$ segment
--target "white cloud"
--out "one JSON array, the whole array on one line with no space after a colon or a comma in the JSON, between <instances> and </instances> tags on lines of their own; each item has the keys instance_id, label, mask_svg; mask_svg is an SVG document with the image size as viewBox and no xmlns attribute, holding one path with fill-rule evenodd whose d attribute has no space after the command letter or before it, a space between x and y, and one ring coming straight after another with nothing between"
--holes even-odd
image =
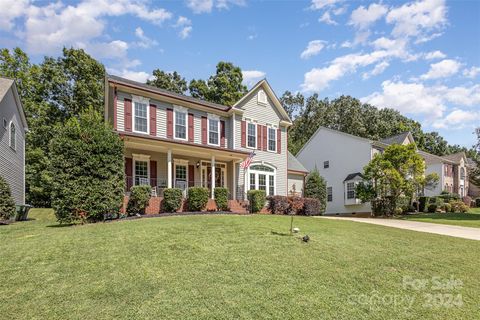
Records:
<instances>
[{"instance_id":1,"label":"white cloud","mask_svg":"<svg viewBox=\"0 0 480 320\"><path fill-rule=\"evenodd\" d=\"M148 73L141 71L135 71L129 70L123 69L125 70L122 70L119 76L135 81L141 82L144 83L148 80L151 75Z\"/></svg>"},{"instance_id":2,"label":"white cloud","mask_svg":"<svg viewBox=\"0 0 480 320\"><path fill-rule=\"evenodd\" d=\"M303 59L307 59L318 54L325 46L327 42L322 40L314 40L309 42L306 49L301 53L300 57Z\"/></svg>"},{"instance_id":3,"label":"white cloud","mask_svg":"<svg viewBox=\"0 0 480 320\"><path fill-rule=\"evenodd\" d=\"M329 11L325 11L322 16L319 18L319 22L323 22L330 25L335 25L339 24L335 21L331 19L330 13Z\"/></svg>"},{"instance_id":4,"label":"white cloud","mask_svg":"<svg viewBox=\"0 0 480 320\"><path fill-rule=\"evenodd\" d=\"M150 38L145 35L143 30L141 27L137 27L135 30L135 34L139 41L135 42L135 45L142 48L150 48L150 47L158 45L158 43L157 41Z\"/></svg>"},{"instance_id":5,"label":"white cloud","mask_svg":"<svg viewBox=\"0 0 480 320\"><path fill-rule=\"evenodd\" d=\"M468 78L475 78L479 73L480 75L480 67L476 67L474 66L468 69L467 68L463 70L463 75Z\"/></svg>"},{"instance_id":6,"label":"white cloud","mask_svg":"<svg viewBox=\"0 0 480 320\"><path fill-rule=\"evenodd\" d=\"M187 0L187 7L191 9L195 14L209 13L212 12L213 8L222 9L229 9L231 5L245 6L245 0Z\"/></svg>"},{"instance_id":7,"label":"white cloud","mask_svg":"<svg viewBox=\"0 0 480 320\"><path fill-rule=\"evenodd\" d=\"M411 2L390 10L386 17L386 22L394 25L392 35L396 37L415 37L427 40L430 32L441 29L446 25L447 21L446 15L447 11L444 0L425 0L421 1Z\"/></svg>"},{"instance_id":8,"label":"white cloud","mask_svg":"<svg viewBox=\"0 0 480 320\"><path fill-rule=\"evenodd\" d=\"M435 121L432 126L438 129L460 129L480 123L480 111L467 111L459 109L455 109L443 118Z\"/></svg>"},{"instance_id":9,"label":"white cloud","mask_svg":"<svg viewBox=\"0 0 480 320\"><path fill-rule=\"evenodd\" d=\"M369 72L367 72L363 73L362 78L365 80L373 76L379 75L380 74L384 72L386 68L390 65L387 61L383 61L379 63Z\"/></svg>"},{"instance_id":10,"label":"white cloud","mask_svg":"<svg viewBox=\"0 0 480 320\"><path fill-rule=\"evenodd\" d=\"M420 78L424 80L435 79L449 77L457 73L462 65L462 64L454 60L450 59L446 59L437 63L431 64L429 71L425 74L421 75Z\"/></svg>"},{"instance_id":11,"label":"white cloud","mask_svg":"<svg viewBox=\"0 0 480 320\"><path fill-rule=\"evenodd\" d=\"M175 25L175 27L179 28L180 29L179 34L180 38L185 39L188 37L193 29L192 25L191 20L185 17L181 16L180 15Z\"/></svg>"},{"instance_id":12,"label":"white cloud","mask_svg":"<svg viewBox=\"0 0 480 320\"><path fill-rule=\"evenodd\" d=\"M2 5L0 17L0 30L4 30L9 31L14 27L14 20L24 15L24 13L28 6L28 0L2 0Z\"/></svg>"},{"instance_id":13,"label":"white cloud","mask_svg":"<svg viewBox=\"0 0 480 320\"><path fill-rule=\"evenodd\" d=\"M315 10L320 10L326 7L329 7L334 5L340 2L342 2L342 0L312 0L312 2L310 8L310 9Z\"/></svg>"},{"instance_id":14,"label":"white cloud","mask_svg":"<svg viewBox=\"0 0 480 320\"><path fill-rule=\"evenodd\" d=\"M388 9L385 5L372 3L368 8L361 6L356 9L352 11L349 23L348 24L360 29L363 29L368 27L373 23L382 17L387 13Z\"/></svg>"},{"instance_id":15,"label":"white cloud","mask_svg":"<svg viewBox=\"0 0 480 320\"><path fill-rule=\"evenodd\" d=\"M246 85L251 86L260 80L260 79L265 78L266 73L262 71L254 70L244 70L243 72L242 70L243 81Z\"/></svg>"},{"instance_id":16,"label":"white cloud","mask_svg":"<svg viewBox=\"0 0 480 320\"><path fill-rule=\"evenodd\" d=\"M425 59L429 60L438 59L442 59L446 57L446 55L442 52L438 50L434 51L432 51L425 54Z\"/></svg>"}]
</instances>

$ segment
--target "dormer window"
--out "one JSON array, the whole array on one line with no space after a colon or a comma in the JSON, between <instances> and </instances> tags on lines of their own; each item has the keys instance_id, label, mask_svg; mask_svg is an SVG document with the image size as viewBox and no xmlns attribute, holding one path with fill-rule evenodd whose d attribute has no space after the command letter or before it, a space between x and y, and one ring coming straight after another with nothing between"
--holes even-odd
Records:
<instances>
[{"instance_id":1,"label":"dormer window","mask_svg":"<svg viewBox=\"0 0 480 320\"><path fill-rule=\"evenodd\" d=\"M258 93L257 97L258 101L258 103L263 104L267 104L267 98L266 93L262 90L261 89Z\"/></svg>"}]
</instances>

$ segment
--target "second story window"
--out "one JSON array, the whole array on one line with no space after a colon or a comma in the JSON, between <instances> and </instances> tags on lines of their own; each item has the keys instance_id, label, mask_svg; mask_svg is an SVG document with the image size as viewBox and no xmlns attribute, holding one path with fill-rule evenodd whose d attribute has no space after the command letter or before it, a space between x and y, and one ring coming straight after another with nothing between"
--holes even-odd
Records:
<instances>
[{"instance_id":1,"label":"second story window","mask_svg":"<svg viewBox=\"0 0 480 320\"><path fill-rule=\"evenodd\" d=\"M276 142L277 138L276 136L277 130L274 128L268 128L268 150L271 151L275 152L276 150Z\"/></svg>"},{"instance_id":2,"label":"second story window","mask_svg":"<svg viewBox=\"0 0 480 320\"><path fill-rule=\"evenodd\" d=\"M15 125L12 121L10 124L10 147L14 150L16 150L16 130Z\"/></svg>"},{"instance_id":3,"label":"second story window","mask_svg":"<svg viewBox=\"0 0 480 320\"><path fill-rule=\"evenodd\" d=\"M187 112L182 110L175 110L175 131L174 129L175 134L175 138L185 140L187 139Z\"/></svg>"},{"instance_id":4,"label":"second story window","mask_svg":"<svg viewBox=\"0 0 480 320\"><path fill-rule=\"evenodd\" d=\"M219 119L217 118L209 118L208 121L208 143L212 145L219 145Z\"/></svg>"},{"instance_id":5,"label":"second story window","mask_svg":"<svg viewBox=\"0 0 480 320\"><path fill-rule=\"evenodd\" d=\"M247 147L252 148L256 148L257 136L257 127L255 123L248 123L247 132Z\"/></svg>"},{"instance_id":6,"label":"second story window","mask_svg":"<svg viewBox=\"0 0 480 320\"><path fill-rule=\"evenodd\" d=\"M148 133L148 108L147 103L142 102L138 101L134 101L134 132Z\"/></svg>"},{"instance_id":7,"label":"second story window","mask_svg":"<svg viewBox=\"0 0 480 320\"><path fill-rule=\"evenodd\" d=\"M329 161L324 161L323 166L325 168L329 168Z\"/></svg>"}]
</instances>

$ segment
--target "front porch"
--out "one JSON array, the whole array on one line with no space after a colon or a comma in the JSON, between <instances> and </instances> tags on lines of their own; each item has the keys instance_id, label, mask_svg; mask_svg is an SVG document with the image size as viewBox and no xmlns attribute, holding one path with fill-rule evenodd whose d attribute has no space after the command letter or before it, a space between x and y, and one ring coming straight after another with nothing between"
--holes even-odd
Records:
<instances>
[{"instance_id":1,"label":"front porch","mask_svg":"<svg viewBox=\"0 0 480 320\"><path fill-rule=\"evenodd\" d=\"M237 152L229 149L209 148L187 144L154 140L145 138L128 136L124 137L125 149L124 153L125 159L126 193L128 194L131 187L135 185L149 185L153 188L152 197L163 197L164 188L177 188L182 189L185 198L190 187L204 187L209 189L211 199L214 199L214 188L219 187L227 188L230 200L241 200L245 199L244 185L238 183L239 165L247 155L243 152Z\"/></svg>"}]
</instances>

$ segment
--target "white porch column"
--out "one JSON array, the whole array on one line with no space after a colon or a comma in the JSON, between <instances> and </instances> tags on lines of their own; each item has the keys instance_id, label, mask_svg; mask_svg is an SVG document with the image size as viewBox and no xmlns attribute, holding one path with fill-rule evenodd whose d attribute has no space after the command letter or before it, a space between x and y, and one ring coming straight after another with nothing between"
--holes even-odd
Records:
<instances>
[{"instance_id":1,"label":"white porch column","mask_svg":"<svg viewBox=\"0 0 480 320\"><path fill-rule=\"evenodd\" d=\"M167 186L168 188L172 188L172 154L171 149L168 149L167 154Z\"/></svg>"},{"instance_id":2,"label":"white porch column","mask_svg":"<svg viewBox=\"0 0 480 320\"><path fill-rule=\"evenodd\" d=\"M214 195L215 181L216 170L215 169L215 156L212 155L211 158L211 198L214 199Z\"/></svg>"},{"instance_id":3,"label":"white porch column","mask_svg":"<svg viewBox=\"0 0 480 320\"><path fill-rule=\"evenodd\" d=\"M232 192L232 200L236 200L237 185L236 172L236 167L237 161L233 161L233 168L232 183L233 187Z\"/></svg>"}]
</instances>

